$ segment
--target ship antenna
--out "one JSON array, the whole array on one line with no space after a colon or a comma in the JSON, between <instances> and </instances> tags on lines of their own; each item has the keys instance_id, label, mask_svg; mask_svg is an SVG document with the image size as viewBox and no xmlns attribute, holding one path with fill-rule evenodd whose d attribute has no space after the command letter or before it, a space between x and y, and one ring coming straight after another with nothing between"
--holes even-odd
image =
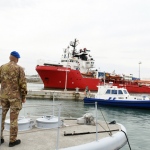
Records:
<instances>
[{"instance_id":1,"label":"ship antenna","mask_svg":"<svg viewBox=\"0 0 150 150\"><path fill-rule=\"evenodd\" d=\"M75 49L78 44L78 42L77 44L78 40L76 38L73 43L73 41L70 42L70 46L74 47L73 48L74 51Z\"/></svg>"}]
</instances>

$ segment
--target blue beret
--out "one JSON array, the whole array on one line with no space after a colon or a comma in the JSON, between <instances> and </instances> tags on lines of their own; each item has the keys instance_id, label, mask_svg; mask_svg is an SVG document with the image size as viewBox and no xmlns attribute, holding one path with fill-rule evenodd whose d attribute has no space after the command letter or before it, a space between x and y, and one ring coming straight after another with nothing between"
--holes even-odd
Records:
<instances>
[{"instance_id":1,"label":"blue beret","mask_svg":"<svg viewBox=\"0 0 150 150\"><path fill-rule=\"evenodd\" d=\"M10 54L15 57L18 58L20 58L20 54L18 52L14 51L13 50Z\"/></svg>"}]
</instances>

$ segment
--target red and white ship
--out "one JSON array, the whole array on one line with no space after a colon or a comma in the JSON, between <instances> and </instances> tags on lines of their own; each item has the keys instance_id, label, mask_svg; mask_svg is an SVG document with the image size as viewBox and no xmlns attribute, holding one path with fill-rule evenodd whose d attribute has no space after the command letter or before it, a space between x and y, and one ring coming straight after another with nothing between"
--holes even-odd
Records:
<instances>
[{"instance_id":1,"label":"red and white ship","mask_svg":"<svg viewBox=\"0 0 150 150\"><path fill-rule=\"evenodd\" d=\"M129 92L132 93L150 93L150 81L134 80L136 79L131 76L119 75L108 73L99 72L95 67L95 61L91 55L90 54L90 50L89 50L85 48L78 51L77 52L76 48L78 44L78 40L74 39L76 40L74 42L70 42L70 46L74 49L70 50L69 47L63 51L63 54L61 58L61 62L59 63L40 63L36 66L36 70L41 78L44 84L44 88L47 89L57 89L72 90L76 90L74 89L78 88L81 90L86 90L84 89L88 87L89 91L97 91L97 85L112 82L114 86L122 87L126 87Z\"/></svg>"}]
</instances>

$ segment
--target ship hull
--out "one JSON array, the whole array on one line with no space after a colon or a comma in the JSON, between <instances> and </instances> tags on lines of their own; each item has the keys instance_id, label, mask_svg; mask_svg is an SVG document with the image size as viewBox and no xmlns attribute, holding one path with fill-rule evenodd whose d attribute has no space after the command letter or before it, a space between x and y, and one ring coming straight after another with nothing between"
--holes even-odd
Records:
<instances>
[{"instance_id":1,"label":"ship hull","mask_svg":"<svg viewBox=\"0 0 150 150\"><path fill-rule=\"evenodd\" d=\"M97 86L104 83L100 80L100 79L92 77L85 77L81 74L79 70L75 70L68 68L60 66L37 66L36 69L43 82L45 90L50 88L55 89L61 89L74 90L77 88L79 88L79 90L85 90L86 86L88 86L88 89L91 91L96 91L98 90ZM124 84L122 84L119 82L114 82L113 85L119 87L125 87L128 91L130 93L150 93L150 86L143 85L141 86L133 82L124 82ZM106 81L106 83L108 82L110 81Z\"/></svg>"},{"instance_id":2,"label":"ship hull","mask_svg":"<svg viewBox=\"0 0 150 150\"><path fill-rule=\"evenodd\" d=\"M113 85L118 87L121 88L123 87L127 89L129 93L149 93L150 95L150 86L148 86L144 85L140 86L137 84L131 83L133 84L126 84L122 85L118 83L119 84L115 83L117 84L113 84Z\"/></svg>"},{"instance_id":3,"label":"ship hull","mask_svg":"<svg viewBox=\"0 0 150 150\"><path fill-rule=\"evenodd\" d=\"M53 66L38 66L37 65L36 70L41 78L44 84L44 88L48 88L61 89L76 90L74 89L79 88L79 90L85 90L86 86L88 86L88 89L92 91L97 91L97 85L98 85L102 83L100 79L85 77L82 76L79 70L74 70L69 68Z\"/></svg>"}]
</instances>

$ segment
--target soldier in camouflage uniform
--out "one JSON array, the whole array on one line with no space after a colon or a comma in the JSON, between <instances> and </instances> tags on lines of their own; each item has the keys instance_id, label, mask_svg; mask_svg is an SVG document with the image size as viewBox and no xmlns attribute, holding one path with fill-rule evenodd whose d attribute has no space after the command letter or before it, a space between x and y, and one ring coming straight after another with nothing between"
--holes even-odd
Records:
<instances>
[{"instance_id":1,"label":"soldier in camouflage uniform","mask_svg":"<svg viewBox=\"0 0 150 150\"><path fill-rule=\"evenodd\" d=\"M4 143L4 139L3 134L5 118L8 111L10 108L10 138L9 147L11 147L17 145L21 143L21 140L17 139L18 127L18 117L19 113L22 108L22 103L25 103L26 100L27 88L26 80L24 70L21 66L17 65L18 61L20 57L19 53L15 51L12 51L10 54L10 62L9 62L5 64L0 67L0 80L1 86L0 97L2 108L2 124L1 139L1 143Z\"/></svg>"}]
</instances>

